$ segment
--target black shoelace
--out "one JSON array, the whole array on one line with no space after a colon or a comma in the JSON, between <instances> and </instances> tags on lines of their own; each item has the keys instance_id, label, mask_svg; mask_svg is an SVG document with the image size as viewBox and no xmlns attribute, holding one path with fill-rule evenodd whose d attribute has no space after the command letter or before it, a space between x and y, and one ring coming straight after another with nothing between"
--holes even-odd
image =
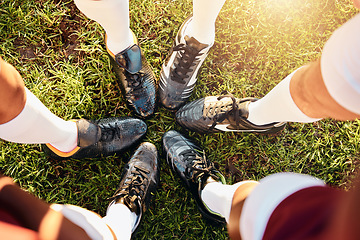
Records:
<instances>
[{"instance_id":1,"label":"black shoelace","mask_svg":"<svg viewBox=\"0 0 360 240\"><path fill-rule=\"evenodd\" d=\"M183 84L187 83L183 80L190 76L186 75L191 71L193 71L191 67L195 66L198 61L197 57L203 55L203 53L199 53L200 51L194 48L184 44L179 44L173 48L173 51L181 51L184 50L184 52L179 52L181 60L180 59L179 63L175 63L175 68L173 72L172 73L172 79L177 82Z\"/></svg>"},{"instance_id":2,"label":"black shoelace","mask_svg":"<svg viewBox=\"0 0 360 240\"><path fill-rule=\"evenodd\" d=\"M108 124L102 124L98 126L101 128L101 137L100 141L106 141L104 142L111 141L116 138L120 138L121 137L121 133L120 128L119 128L117 123L115 121L114 125Z\"/></svg>"},{"instance_id":3,"label":"black shoelace","mask_svg":"<svg viewBox=\"0 0 360 240\"><path fill-rule=\"evenodd\" d=\"M131 90L129 91L132 92L143 89L142 88L142 86L144 79L144 75L146 74L141 71L138 72L133 74L126 71L125 70L125 75L128 80L129 86Z\"/></svg>"},{"instance_id":4,"label":"black shoelace","mask_svg":"<svg viewBox=\"0 0 360 240\"><path fill-rule=\"evenodd\" d=\"M195 150L190 149L185 151L181 154L186 162L186 174L190 177L192 181L195 181L204 177L207 178L215 168L212 162L206 160L205 154L204 153L202 158Z\"/></svg>"},{"instance_id":5,"label":"black shoelace","mask_svg":"<svg viewBox=\"0 0 360 240\"><path fill-rule=\"evenodd\" d=\"M141 203L140 202L143 197L144 198L146 185L148 184L149 180L148 178L149 170L136 166L134 166L134 168L128 176L124 181L124 184L121 189L118 189L116 193L115 193L113 197L109 198L109 200L117 200L120 198L124 198L124 203L132 210L138 208L136 207L141 207Z\"/></svg>"},{"instance_id":6,"label":"black shoelace","mask_svg":"<svg viewBox=\"0 0 360 240\"><path fill-rule=\"evenodd\" d=\"M217 124L220 123L229 118L229 113L231 112L235 119L236 126L240 125L240 118L239 109L238 105L234 96L230 94L226 95L223 95L218 97L219 102L217 102L214 104L209 104L208 106L204 106L204 109L203 114L204 118L208 118L213 120L213 124L212 125L209 129L210 130L214 129ZM221 98L231 97L232 103L227 105L224 105L224 103L220 102Z\"/></svg>"}]
</instances>

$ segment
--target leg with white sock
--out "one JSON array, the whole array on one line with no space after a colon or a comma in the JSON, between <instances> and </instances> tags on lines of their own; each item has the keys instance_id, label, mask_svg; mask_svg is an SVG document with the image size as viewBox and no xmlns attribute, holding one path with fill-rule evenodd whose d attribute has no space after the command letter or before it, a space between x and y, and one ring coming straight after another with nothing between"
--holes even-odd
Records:
<instances>
[{"instance_id":1,"label":"leg with white sock","mask_svg":"<svg viewBox=\"0 0 360 240\"><path fill-rule=\"evenodd\" d=\"M350 73L346 72L340 77L331 71L332 68L317 61L311 63L296 70L273 88L270 92L260 99L250 98L239 99L228 95L219 97L211 96L200 99L183 106L176 114L176 119L179 124L194 131L198 131L203 133L221 131L253 132L256 133L274 133L283 129L286 122L300 122L305 123L314 122L328 117L339 120L352 120L360 118L360 111L355 103L360 102L360 94L356 91L357 83L353 81L350 81L355 85L343 84ZM223 112L223 120L219 121L218 112ZM339 105L341 100L346 100L343 105ZM327 71L321 71L324 67L328 67ZM327 62L326 58L322 58L322 62ZM327 90L333 88L333 94ZM334 99L334 95L338 97L339 101ZM202 111L193 110L200 107ZM322 76L328 72L325 79ZM329 88L330 84L335 85ZM324 50L324 55L328 52Z\"/></svg>"},{"instance_id":2,"label":"leg with white sock","mask_svg":"<svg viewBox=\"0 0 360 240\"><path fill-rule=\"evenodd\" d=\"M115 55L125 49L134 44L134 39L130 29L129 10L129 0L75 0L74 2L79 10L89 18L99 23L103 27L105 31L107 36L106 43L108 50Z\"/></svg>"},{"instance_id":3,"label":"leg with white sock","mask_svg":"<svg viewBox=\"0 0 360 240\"><path fill-rule=\"evenodd\" d=\"M192 194L203 217L215 224L223 224L229 221L230 213L234 192L241 187L248 189L258 183L254 181L245 181L232 185L226 185L224 176L218 171L210 160L205 157L204 152L189 139L178 132L172 130L165 133L162 139L167 161L174 173L177 174L186 187Z\"/></svg>"},{"instance_id":4,"label":"leg with white sock","mask_svg":"<svg viewBox=\"0 0 360 240\"><path fill-rule=\"evenodd\" d=\"M135 225L136 221L138 217L135 213L130 210L126 205L120 203L118 204L113 204L109 206L106 215L103 219L103 220L111 229L117 237L117 239L130 239L132 234L132 230Z\"/></svg>"},{"instance_id":5,"label":"leg with white sock","mask_svg":"<svg viewBox=\"0 0 360 240\"><path fill-rule=\"evenodd\" d=\"M262 133L274 133L284 128L286 122L300 122L305 123L314 122L326 118L330 118L338 120L354 120L360 118L359 102L360 98L359 88L360 84L360 49L359 45L360 37L359 31L355 31L360 23L360 14L358 14L334 32L325 45L320 60L311 63L296 70L279 83L267 94L262 98L258 100L254 98L236 98L229 96L222 96L218 97L212 96L197 100L182 107L176 114L176 119L179 124L189 129L203 133L208 133L222 131L228 131ZM217 112L222 112L222 117L218 116Z\"/></svg>"},{"instance_id":6,"label":"leg with white sock","mask_svg":"<svg viewBox=\"0 0 360 240\"><path fill-rule=\"evenodd\" d=\"M156 148L152 143L145 142L140 145L124 168L124 171L118 188L113 196L107 210L106 215L103 219L104 221L112 230L117 239L129 239L138 227L145 211L146 211L153 195L159 182L159 168Z\"/></svg>"},{"instance_id":7,"label":"leg with white sock","mask_svg":"<svg viewBox=\"0 0 360 240\"><path fill-rule=\"evenodd\" d=\"M360 65L360 46L359 48L360 34L356 30L360 23L360 14L359 14L335 31L325 45L322 53L321 60L313 62L295 71L281 82L262 99L249 105L249 115L248 120L256 124L265 124L271 122L281 121L294 122L310 122L325 118L331 118L339 120L353 120L360 117L360 111L357 104L360 100L359 87L360 82L359 78L360 74L358 70Z\"/></svg>"},{"instance_id":8,"label":"leg with white sock","mask_svg":"<svg viewBox=\"0 0 360 240\"><path fill-rule=\"evenodd\" d=\"M2 118L0 126L0 138L12 142L33 144L38 143L51 143L60 150L67 152L72 150L76 147L77 141L77 128L75 122L67 121L61 119L49 111L26 87L22 86L20 93L11 97L12 101L16 103L20 99L25 99L24 105L20 104L20 103L8 105L6 109L2 110L4 112L15 112L10 116ZM1 76L0 80L2 83L7 82L11 83L20 82L23 84L23 80L17 71L9 64L0 59L1 63ZM14 84L8 84L0 90L7 92L13 92ZM0 94L1 102L7 102L9 96ZM13 108L19 109L16 111L12 111ZM2 116L7 116L3 112Z\"/></svg>"},{"instance_id":9,"label":"leg with white sock","mask_svg":"<svg viewBox=\"0 0 360 240\"><path fill-rule=\"evenodd\" d=\"M160 100L163 106L171 110L175 110L181 107L190 97L193 91L197 81L197 76L200 69L215 41L215 21L225 1L226 0L193 0L193 15L188 17L183 23L180 28L175 39L173 46L162 67L160 75L159 94Z\"/></svg>"},{"instance_id":10,"label":"leg with white sock","mask_svg":"<svg viewBox=\"0 0 360 240\"><path fill-rule=\"evenodd\" d=\"M146 132L147 128L145 122L139 119L133 118L110 118L94 121L82 119L75 121L66 121L58 117L45 107L38 98L25 87L22 78L15 68L5 62L0 57L0 138L12 142L30 144L43 144L43 150L51 157L55 159L74 158L83 158L110 155L123 150L139 140ZM131 129L131 131L125 131L121 130L121 134L117 134L120 129Z\"/></svg>"},{"instance_id":11,"label":"leg with white sock","mask_svg":"<svg viewBox=\"0 0 360 240\"><path fill-rule=\"evenodd\" d=\"M295 71L287 77L261 99L255 102L249 103L249 115L248 120L254 124L261 125L279 121L290 122L302 122L304 123L317 121L328 117L340 120L352 120L360 117L359 115L348 110L335 101L333 97L329 93L324 83L320 70L320 61L316 61Z\"/></svg>"},{"instance_id":12,"label":"leg with white sock","mask_svg":"<svg viewBox=\"0 0 360 240\"><path fill-rule=\"evenodd\" d=\"M212 45L215 39L215 23L218 15L224 4L226 0L193 0L193 18L191 22L185 31L186 35L193 37L200 42L205 44Z\"/></svg>"},{"instance_id":13,"label":"leg with white sock","mask_svg":"<svg viewBox=\"0 0 360 240\"><path fill-rule=\"evenodd\" d=\"M221 214L226 219L229 235L231 239L292 239L302 236L301 238L310 238L315 235L318 236L330 236L335 233L343 233L351 229L348 225L338 224L339 218L345 212L341 210L347 204L347 199L343 197L345 193L338 190L325 186L324 182L311 176L293 173L278 173L266 177L259 182L255 181L244 181L231 185L227 185L217 182L209 182L202 191L201 197L205 204L213 211ZM315 212L320 217L313 221ZM346 221L352 221L345 217ZM304 219L309 219L309 221L304 221ZM332 225L335 221L337 224ZM330 212L335 215L328 214Z\"/></svg>"},{"instance_id":14,"label":"leg with white sock","mask_svg":"<svg viewBox=\"0 0 360 240\"><path fill-rule=\"evenodd\" d=\"M230 185L226 185L219 182L211 182L207 184L201 192L201 198L204 202L211 210L220 214L224 217L227 223L229 223L231 209L235 192L242 186L242 188L246 187L247 190L243 189L242 191L248 193L248 188L256 186L258 182L254 181L243 181Z\"/></svg>"},{"instance_id":15,"label":"leg with white sock","mask_svg":"<svg viewBox=\"0 0 360 240\"><path fill-rule=\"evenodd\" d=\"M52 113L42 104L40 100L27 89L26 90L26 94L27 96L26 103L22 112L14 119L6 123L0 125L0 137L5 140L18 143L33 144L40 144L49 143L60 151L69 152L77 146L77 130L76 123L71 121L66 121L58 117Z\"/></svg>"},{"instance_id":16,"label":"leg with white sock","mask_svg":"<svg viewBox=\"0 0 360 240\"><path fill-rule=\"evenodd\" d=\"M320 120L320 119L308 117L298 108L290 94L290 82L295 73L302 69L298 69L288 76L283 80L265 96L257 101L249 103L249 115L247 119L251 122L257 125L263 125L268 124L274 122L314 122Z\"/></svg>"},{"instance_id":17,"label":"leg with white sock","mask_svg":"<svg viewBox=\"0 0 360 240\"><path fill-rule=\"evenodd\" d=\"M104 29L106 33L106 47L110 60L118 79L118 82L124 93L126 99L129 106L135 110L135 113L143 117L147 117L153 114L155 107L156 89L155 85L156 79L152 69L148 63L143 53L138 45L137 39L130 29L129 10L129 0L75 0L76 5L86 16L100 24Z\"/></svg>"}]
</instances>

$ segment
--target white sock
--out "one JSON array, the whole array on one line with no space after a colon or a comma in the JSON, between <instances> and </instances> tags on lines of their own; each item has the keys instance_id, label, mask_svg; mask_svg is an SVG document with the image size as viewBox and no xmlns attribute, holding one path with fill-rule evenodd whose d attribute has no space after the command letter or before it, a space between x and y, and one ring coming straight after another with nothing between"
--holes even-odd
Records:
<instances>
[{"instance_id":1,"label":"white sock","mask_svg":"<svg viewBox=\"0 0 360 240\"><path fill-rule=\"evenodd\" d=\"M131 237L133 227L135 224L138 217L135 213L131 212L129 208L125 205L120 203L116 203L118 204L114 204L110 205L107 211L106 215L103 219L108 226L112 229L117 239L130 239Z\"/></svg>"},{"instance_id":2,"label":"white sock","mask_svg":"<svg viewBox=\"0 0 360 240\"><path fill-rule=\"evenodd\" d=\"M189 37L193 37L202 43L210 45L214 43L215 39L215 25L216 19L222 7L226 0L193 0L193 18L191 22L188 26L185 32Z\"/></svg>"},{"instance_id":3,"label":"white sock","mask_svg":"<svg viewBox=\"0 0 360 240\"><path fill-rule=\"evenodd\" d=\"M201 193L201 198L208 207L213 211L222 215L226 220L226 222L229 222L230 213L231 209L232 201L234 194L238 187L243 184L249 182L254 182L252 181L242 181L231 185L226 185L219 182L212 182L207 184L204 188Z\"/></svg>"},{"instance_id":4,"label":"white sock","mask_svg":"<svg viewBox=\"0 0 360 240\"><path fill-rule=\"evenodd\" d=\"M0 138L11 142L31 144L44 143L49 143L60 151L69 152L77 146L77 127L75 122L63 120L52 113L45 107L37 97L26 88L25 87L27 98L24 108L20 114L8 122L0 125Z\"/></svg>"},{"instance_id":5,"label":"white sock","mask_svg":"<svg viewBox=\"0 0 360 240\"><path fill-rule=\"evenodd\" d=\"M249 105L249 113L248 120L254 124L259 125L263 125L275 122L301 122L306 123L318 121L319 119L309 117L302 112L297 106L293 100L290 93L290 82L292 77L297 70L295 70L283 80L278 84L267 94L262 98L255 102L251 102Z\"/></svg>"},{"instance_id":6,"label":"white sock","mask_svg":"<svg viewBox=\"0 0 360 240\"><path fill-rule=\"evenodd\" d=\"M107 40L106 44L108 49L115 55L125 49L134 44L134 39L132 33L130 29L129 12L129 0L75 0L74 2L79 10L89 18L99 23L103 27L105 31L107 36Z\"/></svg>"}]
</instances>

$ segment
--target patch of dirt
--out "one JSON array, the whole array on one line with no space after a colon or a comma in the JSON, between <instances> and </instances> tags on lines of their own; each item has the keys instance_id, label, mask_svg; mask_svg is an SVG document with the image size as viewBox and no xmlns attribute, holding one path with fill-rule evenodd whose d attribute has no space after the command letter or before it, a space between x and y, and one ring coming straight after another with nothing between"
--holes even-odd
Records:
<instances>
[{"instance_id":1,"label":"patch of dirt","mask_svg":"<svg viewBox=\"0 0 360 240\"><path fill-rule=\"evenodd\" d=\"M67 10L66 14L62 20L61 21L59 27L61 31L61 39L64 45L64 53L67 58L70 54L77 54L80 52L75 50L78 44L78 37L77 33L80 28L81 28L82 24L81 19L79 15L81 14L73 2L73 1L66 3ZM61 0L57 0L54 2L58 2Z\"/></svg>"},{"instance_id":2,"label":"patch of dirt","mask_svg":"<svg viewBox=\"0 0 360 240\"><path fill-rule=\"evenodd\" d=\"M236 162L238 161L238 157L236 154L235 156L229 159L226 159L225 166L225 170L226 174L231 176L231 177L234 182L238 182L243 180L243 172L236 168L236 166L234 166L234 162Z\"/></svg>"},{"instance_id":3,"label":"patch of dirt","mask_svg":"<svg viewBox=\"0 0 360 240\"><path fill-rule=\"evenodd\" d=\"M60 41L63 44L54 46L50 43L42 42L37 45L30 45L23 40L25 39L19 38L14 41L14 46L17 50L20 55L21 59L31 60L44 55L47 49L50 47L56 52L62 53L57 57L61 57L68 58L69 55L74 55L78 59L82 57L83 53L76 49L79 44L78 37L77 33L82 26L82 21L80 12L72 1L62 4L60 0L55 0L55 3L58 4L58 9L62 8L66 13L59 19L60 23L52 28L48 28L45 32L50 35L59 35Z\"/></svg>"},{"instance_id":4,"label":"patch of dirt","mask_svg":"<svg viewBox=\"0 0 360 240\"><path fill-rule=\"evenodd\" d=\"M14 42L14 46L17 50L19 52L21 60L22 59L29 59L27 60L35 59L37 55L36 54L35 50L35 46L26 46L26 45L23 41L19 39L15 39Z\"/></svg>"},{"instance_id":5,"label":"patch of dirt","mask_svg":"<svg viewBox=\"0 0 360 240\"><path fill-rule=\"evenodd\" d=\"M233 182L237 182L249 179L252 176L256 176L260 174L260 172L258 172L257 167L259 163L263 166L265 170L269 171L273 170L274 167L271 165L269 165L266 157L262 157L258 158L255 162L254 158L254 154L250 154L245 162L241 162L239 161L240 155L236 155L231 158L226 160L225 165L225 170L227 177L231 178Z\"/></svg>"},{"instance_id":6,"label":"patch of dirt","mask_svg":"<svg viewBox=\"0 0 360 240\"><path fill-rule=\"evenodd\" d=\"M353 172L348 173L350 174L345 175L341 182L342 182L340 188L345 190L349 190L354 188L356 183L359 187L360 181L360 169L359 171L360 165L360 158L357 158L352 160L352 165L354 166L351 168L356 170ZM342 173L339 173L339 175L342 175Z\"/></svg>"}]
</instances>

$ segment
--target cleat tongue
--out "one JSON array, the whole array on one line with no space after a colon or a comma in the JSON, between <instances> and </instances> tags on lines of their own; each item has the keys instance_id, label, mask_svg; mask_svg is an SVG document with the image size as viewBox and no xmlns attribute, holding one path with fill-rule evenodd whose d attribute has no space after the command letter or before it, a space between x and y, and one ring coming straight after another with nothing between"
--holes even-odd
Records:
<instances>
[{"instance_id":1,"label":"cleat tongue","mask_svg":"<svg viewBox=\"0 0 360 240\"><path fill-rule=\"evenodd\" d=\"M201 43L198 41L193 37L190 38L189 36L185 36L184 38L188 46L190 46L190 47L195 49L200 52L202 50L208 47L210 45Z\"/></svg>"},{"instance_id":2,"label":"cleat tongue","mask_svg":"<svg viewBox=\"0 0 360 240\"><path fill-rule=\"evenodd\" d=\"M78 146L81 147L87 147L96 143L100 140L101 136L101 130L99 126L90 122L90 121L83 119L81 119L77 121L76 122L78 130Z\"/></svg>"}]
</instances>

